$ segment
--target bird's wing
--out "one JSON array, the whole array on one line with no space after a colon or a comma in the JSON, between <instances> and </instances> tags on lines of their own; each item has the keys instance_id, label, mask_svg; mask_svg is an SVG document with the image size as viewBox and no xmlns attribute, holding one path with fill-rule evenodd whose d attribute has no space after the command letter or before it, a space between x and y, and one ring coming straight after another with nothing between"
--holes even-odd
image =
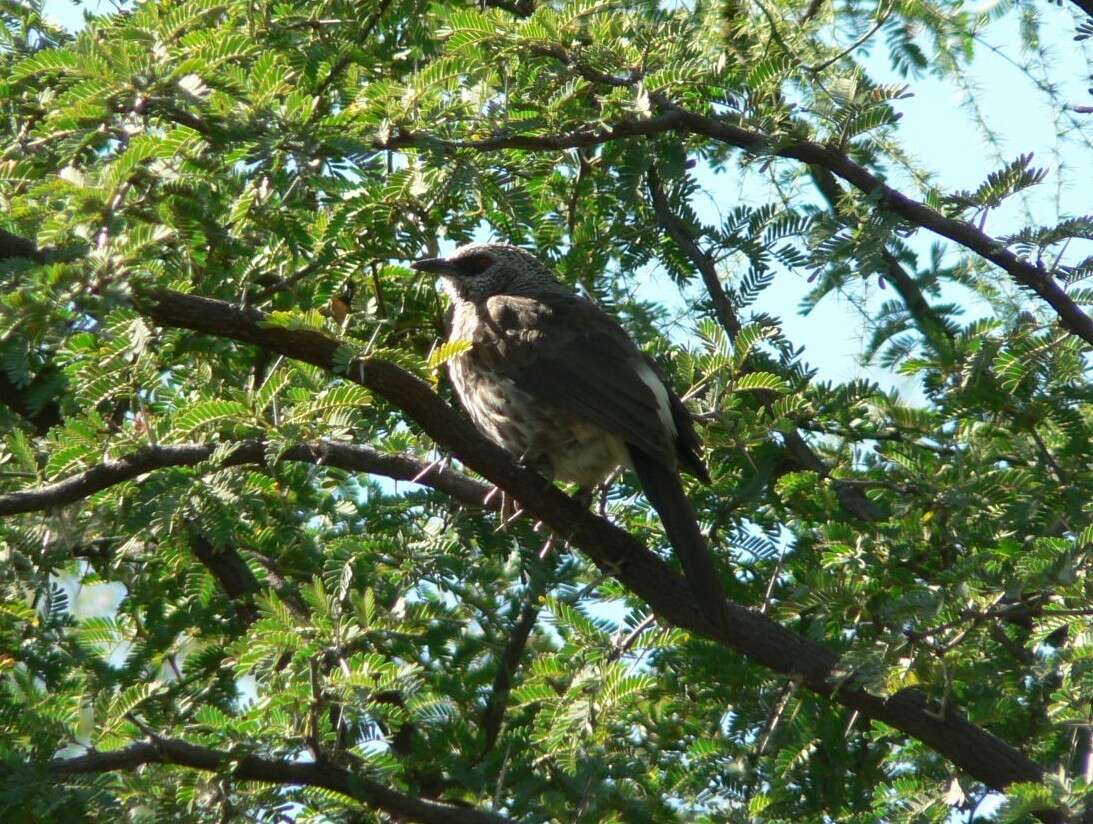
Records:
<instances>
[{"instance_id":1,"label":"bird's wing","mask_svg":"<svg viewBox=\"0 0 1093 824\"><path fill-rule=\"evenodd\" d=\"M676 467L676 429L671 402L672 395L619 324L590 302L577 296L555 295L534 298L502 295L491 297L482 309L480 332L487 346L475 346L476 356L484 358L483 365L503 373L534 398L550 404L622 438L627 443L638 448L668 469Z\"/></svg>"},{"instance_id":2,"label":"bird's wing","mask_svg":"<svg viewBox=\"0 0 1093 824\"><path fill-rule=\"evenodd\" d=\"M710 476L702 458L702 441L696 431L693 418L681 398L676 394L667 376L653 358L644 354L644 359L649 367L665 386L668 396L671 414L677 435L675 441L677 453L680 463L685 470L706 484L711 484Z\"/></svg>"}]
</instances>

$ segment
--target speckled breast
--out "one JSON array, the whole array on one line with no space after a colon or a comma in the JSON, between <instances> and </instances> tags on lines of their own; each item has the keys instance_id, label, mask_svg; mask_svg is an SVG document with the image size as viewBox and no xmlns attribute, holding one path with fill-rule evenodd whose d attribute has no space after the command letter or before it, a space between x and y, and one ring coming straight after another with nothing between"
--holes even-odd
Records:
<instances>
[{"instance_id":1,"label":"speckled breast","mask_svg":"<svg viewBox=\"0 0 1093 824\"><path fill-rule=\"evenodd\" d=\"M629 463L628 451L621 439L593 425L563 413L548 402L539 401L518 387L513 380L477 364L473 348L449 360L449 374L461 402L479 430L519 460L554 479L590 486L600 483L618 467Z\"/></svg>"},{"instance_id":2,"label":"speckled breast","mask_svg":"<svg viewBox=\"0 0 1093 824\"><path fill-rule=\"evenodd\" d=\"M512 380L473 364L473 352L467 352L449 360L449 375L462 404L478 428L491 439L519 458L528 459L527 452L539 438L544 424L535 409L532 397L518 389Z\"/></svg>"}]
</instances>

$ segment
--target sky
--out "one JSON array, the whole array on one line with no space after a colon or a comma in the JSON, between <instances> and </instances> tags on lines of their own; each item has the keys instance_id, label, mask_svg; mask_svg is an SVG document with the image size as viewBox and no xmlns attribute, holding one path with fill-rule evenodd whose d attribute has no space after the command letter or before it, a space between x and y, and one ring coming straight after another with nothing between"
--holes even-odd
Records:
<instances>
[{"instance_id":1,"label":"sky","mask_svg":"<svg viewBox=\"0 0 1093 824\"><path fill-rule=\"evenodd\" d=\"M930 170L944 190L975 189L991 173L1023 153L1034 152L1033 165L1049 168L1049 177L1025 199L1014 198L989 216L984 230L997 237L1025 226L1028 213L1037 224L1050 225L1061 216L1093 213L1093 151L1057 136L1055 122L1060 113L1045 103L1045 95L1017 67L987 47L991 45L1007 55L1020 56L1017 15L1012 13L991 27L977 47L978 56L963 78L966 89L973 89L984 120L1001 138L1001 158L984 140L968 107L968 94L950 81L902 78L891 68L883 41L871 43L872 53L865 63L872 79L881 84L909 83L912 96L893 103L902 118L897 128L903 145L920 167ZM866 338L861 314L848 299L829 294L809 316L801 317L795 310L810 287L801 276L786 272L761 297L756 307L782 318L788 339L806 348L806 359L820 370L820 378L842 380L867 375L913 399L921 396L909 379L898 379L885 370L862 368L860 360ZM1074 26L1068 2L1061 7L1045 3L1036 5L1045 19L1044 41L1053 57L1050 78L1069 104L1093 104L1086 88L1090 67L1073 37ZM873 309L894 297L891 287L882 291L875 278L855 292ZM726 180L714 182L712 191L729 199L755 194L764 202L771 196ZM922 259L938 237L921 229L908 242ZM923 194L902 174L888 181L906 194L920 200ZM969 302L969 293L953 287L938 302ZM1072 115L1085 126L1085 134L1093 140L1093 115ZM1093 252L1091 247L1081 252L1072 244L1067 259L1073 261ZM1056 164L1059 159L1069 167L1060 177ZM982 312L971 304L966 308L971 318ZM1065 180L1060 192L1056 183Z\"/></svg>"}]
</instances>

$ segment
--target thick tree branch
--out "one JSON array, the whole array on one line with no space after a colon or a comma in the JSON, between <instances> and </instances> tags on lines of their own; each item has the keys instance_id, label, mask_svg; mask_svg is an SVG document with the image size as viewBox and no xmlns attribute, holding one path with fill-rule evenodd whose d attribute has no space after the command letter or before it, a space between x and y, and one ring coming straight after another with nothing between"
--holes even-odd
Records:
<instances>
[{"instance_id":1,"label":"thick tree branch","mask_svg":"<svg viewBox=\"0 0 1093 824\"><path fill-rule=\"evenodd\" d=\"M55 483L33 489L0 494L0 516L36 511L69 504L157 469L175 466L193 466L210 459L218 444L177 444L173 445L152 445L115 460L111 460ZM404 455L381 453L366 447L326 440L313 443L298 444L280 453L279 460L297 461L331 466L346 470L381 475L398 480L413 481L439 490L456 499L475 506L488 506L484 501L491 488L459 472ZM262 462L266 460L266 445L261 440L248 440L235 443L230 454L209 470Z\"/></svg>"},{"instance_id":2,"label":"thick tree branch","mask_svg":"<svg viewBox=\"0 0 1093 824\"><path fill-rule=\"evenodd\" d=\"M453 150L470 149L486 152L513 149L549 151L598 145L625 138L663 134L671 132L700 134L717 141L740 148L752 154L789 158L826 169L868 196L881 208L893 212L909 223L929 230L972 251L1003 269L1019 284L1033 291L1050 305L1066 328L1093 345L1093 318L1083 312L1050 273L1017 256L997 240L969 223L948 217L890 187L880 178L837 149L807 140L789 141L735 125L723 119L697 114L672 103L659 94L652 98L662 112L650 119L622 121L609 127L582 128L568 133L548 135L501 135L480 140L459 141L447 140L423 133L398 131L388 139L374 142L377 149L438 148Z\"/></svg>"},{"instance_id":3,"label":"thick tree branch","mask_svg":"<svg viewBox=\"0 0 1093 824\"><path fill-rule=\"evenodd\" d=\"M887 698L869 693L856 683L853 672L842 671L837 653L787 629L755 611L734 603L727 604L722 625L714 625L698 606L682 576L630 534L595 515L535 473L517 465L504 451L478 433L470 422L454 411L424 382L391 363L373 357L353 361L346 375L396 406L444 448L519 500L527 511L575 545L605 571L650 605L661 619L745 655L773 671L794 678L811 690L920 740L978 780L998 790L1018 781L1037 782L1043 778L1042 768L1015 748L952 711L939 712L919 690L905 690ZM334 367L339 343L316 331L288 329L267 324L263 313L214 300L162 290L138 294L137 308L159 325L192 330L259 346L330 370ZM1043 821L1062 822L1066 816L1056 809L1039 813Z\"/></svg>"},{"instance_id":4,"label":"thick tree branch","mask_svg":"<svg viewBox=\"0 0 1093 824\"><path fill-rule=\"evenodd\" d=\"M408 795L332 764L280 760L221 751L195 745L181 740L157 738L150 742L135 743L119 750L100 752L93 751L81 756L50 761L47 768L58 780L70 776L134 769L147 764L165 764L212 772L225 772L238 780L251 780L278 784L320 787L354 799L369 807L383 811L399 820L424 822L428 824L513 824L512 819L496 814L427 800Z\"/></svg>"}]
</instances>

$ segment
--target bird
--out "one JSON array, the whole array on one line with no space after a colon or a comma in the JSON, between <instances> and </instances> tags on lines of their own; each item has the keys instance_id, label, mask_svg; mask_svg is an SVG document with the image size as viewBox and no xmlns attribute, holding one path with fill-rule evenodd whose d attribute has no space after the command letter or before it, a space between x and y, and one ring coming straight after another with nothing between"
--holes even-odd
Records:
<instances>
[{"instance_id":1,"label":"bird","mask_svg":"<svg viewBox=\"0 0 1093 824\"><path fill-rule=\"evenodd\" d=\"M347 280L342 285L332 296L328 306L328 310L335 323L340 327L344 326L347 318L352 310L352 304L355 292L355 285L352 280Z\"/></svg>"},{"instance_id":2,"label":"bird","mask_svg":"<svg viewBox=\"0 0 1093 824\"><path fill-rule=\"evenodd\" d=\"M701 611L718 624L725 610L725 590L681 481L681 469L709 485L710 479L692 417L659 366L639 348L618 321L564 283L548 266L522 247L498 243L472 243L458 247L449 256L414 260L411 268L440 277L453 303L447 341L464 343L447 362L449 377L459 400L478 429L523 464L552 480L574 483L590 491L621 467L633 469L649 502L658 513Z\"/></svg>"}]
</instances>

